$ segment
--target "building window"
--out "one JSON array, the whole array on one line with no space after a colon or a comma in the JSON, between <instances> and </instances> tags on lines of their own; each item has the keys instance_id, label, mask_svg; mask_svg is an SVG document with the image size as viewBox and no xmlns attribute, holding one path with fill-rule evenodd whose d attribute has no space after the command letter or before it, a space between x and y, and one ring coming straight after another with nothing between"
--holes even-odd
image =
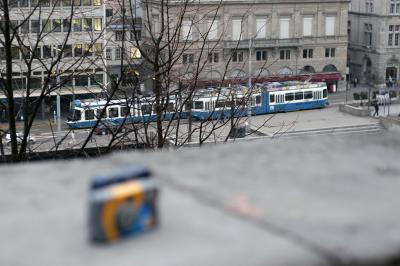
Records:
<instances>
[{"instance_id":1,"label":"building window","mask_svg":"<svg viewBox=\"0 0 400 266\"><path fill-rule=\"evenodd\" d=\"M74 47L74 55L75 57L79 57L83 55L83 45L81 44L75 44Z\"/></svg>"},{"instance_id":2,"label":"building window","mask_svg":"<svg viewBox=\"0 0 400 266\"><path fill-rule=\"evenodd\" d=\"M390 3L390 8L389 10L390 14L399 14L400 12L400 0L391 0Z\"/></svg>"},{"instance_id":3,"label":"building window","mask_svg":"<svg viewBox=\"0 0 400 266\"><path fill-rule=\"evenodd\" d=\"M102 29L102 18L94 18L93 21L93 27L94 31L101 31Z\"/></svg>"},{"instance_id":4,"label":"building window","mask_svg":"<svg viewBox=\"0 0 400 266\"><path fill-rule=\"evenodd\" d=\"M40 31L40 24L39 20L31 20L31 33L39 33Z\"/></svg>"},{"instance_id":5,"label":"building window","mask_svg":"<svg viewBox=\"0 0 400 266\"><path fill-rule=\"evenodd\" d=\"M366 4L365 2L366 8L366 13L373 13L374 11L374 0L366 0Z\"/></svg>"},{"instance_id":6,"label":"building window","mask_svg":"<svg viewBox=\"0 0 400 266\"><path fill-rule=\"evenodd\" d=\"M266 27L267 19L265 18L257 18L256 21L256 38L262 39L260 38L266 38Z\"/></svg>"},{"instance_id":7,"label":"building window","mask_svg":"<svg viewBox=\"0 0 400 266\"><path fill-rule=\"evenodd\" d=\"M122 41L124 38L124 31L115 31L115 40L118 41Z\"/></svg>"},{"instance_id":8,"label":"building window","mask_svg":"<svg viewBox=\"0 0 400 266\"><path fill-rule=\"evenodd\" d=\"M63 53L63 57L72 57L72 45L67 44L64 46ZM59 49L62 50L62 47Z\"/></svg>"},{"instance_id":9,"label":"building window","mask_svg":"<svg viewBox=\"0 0 400 266\"><path fill-rule=\"evenodd\" d=\"M372 26L373 28L372 24L364 24L364 44L368 46L371 46L372 44Z\"/></svg>"},{"instance_id":10,"label":"building window","mask_svg":"<svg viewBox=\"0 0 400 266\"><path fill-rule=\"evenodd\" d=\"M52 52L51 54L52 47L49 45L44 45L42 48L43 54L43 58L51 58L52 56Z\"/></svg>"},{"instance_id":11,"label":"building window","mask_svg":"<svg viewBox=\"0 0 400 266\"><path fill-rule=\"evenodd\" d=\"M21 33L24 34L29 33L29 21L20 21L19 24L20 22Z\"/></svg>"},{"instance_id":12,"label":"building window","mask_svg":"<svg viewBox=\"0 0 400 266\"><path fill-rule=\"evenodd\" d=\"M242 31L242 20L240 19L233 19L232 22L232 40L240 40L242 36L241 37Z\"/></svg>"},{"instance_id":13,"label":"building window","mask_svg":"<svg viewBox=\"0 0 400 266\"><path fill-rule=\"evenodd\" d=\"M130 33L130 39L133 41L137 41L135 40L140 41L141 39L141 30L132 30Z\"/></svg>"},{"instance_id":14,"label":"building window","mask_svg":"<svg viewBox=\"0 0 400 266\"><path fill-rule=\"evenodd\" d=\"M325 51L325 57L329 58L330 57L335 57L336 49L334 48L326 48Z\"/></svg>"},{"instance_id":15,"label":"building window","mask_svg":"<svg viewBox=\"0 0 400 266\"><path fill-rule=\"evenodd\" d=\"M102 4L102 0L93 0L93 6L100 6Z\"/></svg>"},{"instance_id":16,"label":"building window","mask_svg":"<svg viewBox=\"0 0 400 266\"><path fill-rule=\"evenodd\" d=\"M290 60L290 50L280 50L280 59L283 60Z\"/></svg>"},{"instance_id":17,"label":"building window","mask_svg":"<svg viewBox=\"0 0 400 266\"><path fill-rule=\"evenodd\" d=\"M49 19L44 19L42 20L42 24L43 32L46 33L52 32L51 31L52 29L51 24L51 20Z\"/></svg>"},{"instance_id":18,"label":"building window","mask_svg":"<svg viewBox=\"0 0 400 266\"><path fill-rule=\"evenodd\" d=\"M260 51L256 51L256 60L259 61L267 61L267 51L263 50L258 50Z\"/></svg>"},{"instance_id":19,"label":"building window","mask_svg":"<svg viewBox=\"0 0 400 266\"><path fill-rule=\"evenodd\" d=\"M235 62L243 62L243 51L234 51L232 54L232 61Z\"/></svg>"},{"instance_id":20,"label":"building window","mask_svg":"<svg viewBox=\"0 0 400 266\"><path fill-rule=\"evenodd\" d=\"M313 18L311 17L304 17L303 20L303 35L304 37L311 36L312 36L312 26Z\"/></svg>"},{"instance_id":21,"label":"building window","mask_svg":"<svg viewBox=\"0 0 400 266\"><path fill-rule=\"evenodd\" d=\"M313 58L313 49L303 49L303 58Z\"/></svg>"},{"instance_id":22,"label":"building window","mask_svg":"<svg viewBox=\"0 0 400 266\"><path fill-rule=\"evenodd\" d=\"M349 19L347 25L347 30L348 40L350 43L351 37L351 22Z\"/></svg>"},{"instance_id":23,"label":"building window","mask_svg":"<svg viewBox=\"0 0 400 266\"><path fill-rule=\"evenodd\" d=\"M208 53L208 63L218 63L219 61L219 53Z\"/></svg>"},{"instance_id":24,"label":"building window","mask_svg":"<svg viewBox=\"0 0 400 266\"><path fill-rule=\"evenodd\" d=\"M400 25L389 25L388 45L389 46L399 46L399 39L400 29Z\"/></svg>"},{"instance_id":25,"label":"building window","mask_svg":"<svg viewBox=\"0 0 400 266\"><path fill-rule=\"evenodd\" d=\"M182 20L182 29L181 27L182 35L182 40L185 41L191 41L192 39L192 22L188 20L184 20L183 22Z\"/></svg>"},{"instance_id":26,"label":"building window","mask_svg":"<svg viewBox=\"0 0 400 266\"><path fill-rule=\"evenodd\" d=\"M280 39L285 39L289 38L290 26L290 19L288 18L281 18L280 21Z\"/></svg>"},{"instance_id":27,"label":"building window","mask_svg":"<svg viewBox=\"0 0 400 266\"><path fill-rule=\"evenodd\" d=\"M216 20L209 20L207 21L208 29L207 27L208 33L208 39L210 40L214 40L218 38L218 20L214 19Z\"/></svg>"},{"instance_id":28,"label":"building window","mask_svg":"<svg viewBox=\"0 0 400 266\"><path fill-rule=\"evenodd\" d=\"M336 17L330 16L325 18L325 35L327 36L331 36L335 35L335 25Z\"/></svg>"},{"instance_id":29,"label":"building window","mask_svg":"<svg viewBox=\"0 0 400 266\"><path fill-rule=\"evenodd\" d=\"M69 19L63 19L63 32L68 32L70 29L71 24Z\"/></svg>"},{"instance_id":30,"label":"building window","mask_svg":"<svg viewBox=\"0 0 400 266\"><path fill-rule=\"evenodd\" d=\"M185 64L192 64L194 61L194 55L192 54L183 54L182 57L182 63Z\"/></svg>"},{"instance_id":31,"label":"building window","mask_svg":"<svg viewBox=\"0 0 400 266\"><path fill-rule=\"evenodd\" d=\"M135 47L131 47L130 50L130 58L133 59L137 59L141 58L141 54L139 49Z\"/></svg>"},{"instance_id":32,"label":"building window","mask_svg":"<svg viewBox=\"0 0 400 266\"><path fill-rule=\"evenodd\" d=\"M120 60L122 57L122 52L120 47L117 47L115 50L115 58L116 60Z\"/></svg>"},{"instance_id":33,"label":"building window","mask_svg":"<svg viewBox=\"0 0 400 266\"><path fill-rule=\"evenodd\" d=\"M82 23L83 21L82 25L83 31L91 31L92 29L92 19L84 18L83 20L82 18Z\"/></svg>"},{"instance_id":34,"label":"building window","mask_svg":"<svg viewBox=\"0 0 400 266\"><path fill-rule=\"evenodd\" d=\"M74 32L81 32L82 30L82 20L80 19L73 19L72 24L73 24L73 28Z\"/></svg>"},{"instance_id":35,"label":"building window","mask_svg":"<svg viewBox=\"0 0 400 266\"><path fill-rule=\"evenodd\" d=\"M88 76L86 75L78 75L76 76L75 77L75 86L87 86L88 84Z\"/></svg>"},{"instance_id":36,"label":"building window","mask_svg":"<svg viewBox=\"0 0 400 266\"><path fill-rule=\"evenodd\" d=\"M61 19L54 19L53 22L53 32L61 32Z\"/></svg>"},{"instance_id":37,"label":"building window","mask_svg":"<svg viewBox=\"0 0 400 266\"><path fill-rule=\"evenodd\" d=\"M108 47L106 49L106 59L108 60L112 60L112 48Z\"/></svg>"}]
</instances>

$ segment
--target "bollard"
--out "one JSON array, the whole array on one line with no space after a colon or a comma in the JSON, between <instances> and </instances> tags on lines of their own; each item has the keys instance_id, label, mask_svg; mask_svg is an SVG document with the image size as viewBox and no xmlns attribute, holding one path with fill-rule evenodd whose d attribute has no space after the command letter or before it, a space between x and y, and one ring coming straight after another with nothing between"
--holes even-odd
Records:
<instances>
[{"instance_id":1,"label":"bollard","mask_svg":"<svg viewBox=\"0 0 400 266\"><path fill-rule=\"evenodd\" d=\"M130 167L117 172L110 175L98 176L93 179L90 189L89 218L89 224L90 228L89 232L91 241L96 242L111 242L123 238L143 233L155 229L158 225L157 199L158 193L158 188L156 183L149 170L143 167Z\"/></svg>"}]
</instances>

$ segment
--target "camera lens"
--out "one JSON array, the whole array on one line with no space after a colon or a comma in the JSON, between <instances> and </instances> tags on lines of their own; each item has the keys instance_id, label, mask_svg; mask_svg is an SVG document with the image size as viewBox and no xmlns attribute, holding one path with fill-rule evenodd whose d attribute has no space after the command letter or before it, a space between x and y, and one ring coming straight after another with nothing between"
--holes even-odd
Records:
<instances>
[{"instance_id":1,"label":"camera lens","mask_svg":"<svg viewBox=\"0 0 400 266\"><path fill-rule=\"evenodd\" d=\"M117 225L121 233L126 233L130 231L131 231L136 219L137 212L133 204L133 202L127 202L123 204L117 209L116 217Z\"/></svg>"}]
</instances>

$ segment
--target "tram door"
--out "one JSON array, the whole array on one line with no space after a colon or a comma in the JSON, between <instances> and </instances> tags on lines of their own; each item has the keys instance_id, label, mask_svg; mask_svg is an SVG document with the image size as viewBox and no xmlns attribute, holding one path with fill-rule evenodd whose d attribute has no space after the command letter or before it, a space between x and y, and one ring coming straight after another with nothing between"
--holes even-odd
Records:
<instances>
[{"instance_id":1,"label":"tram door","mask_svg":"<svg viewBox=\"0 0 400 266\"><path fill-rule=\"evenodd\" d=\"M277 105L275 107L275 111L280 112L278 111L283 111L284 109L284 104L283 106L284 100L284 94L276 94L276 103Z\"/></svg>"}]
</instances>

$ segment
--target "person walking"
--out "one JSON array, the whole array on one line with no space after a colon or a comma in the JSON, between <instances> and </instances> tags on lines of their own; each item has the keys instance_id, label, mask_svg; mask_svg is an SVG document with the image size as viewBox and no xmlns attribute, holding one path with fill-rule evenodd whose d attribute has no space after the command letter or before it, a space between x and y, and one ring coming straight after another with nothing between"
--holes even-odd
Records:
<instances>
[{"instance_id":1,"label":"person walking","mask_svg":"<svg viewBox=\"0 0 400 266\"><path fill-rule=\"evenodd\" d=\"M379 106L377 102L375 102L374 105L375 111L373 115L374 117L376 115L378 118L379 114Z\"/></svg>"},{"instance_id":2,"label":"person walking","mask_svg":"<svg viewBox=\"0 0 400 266\"><path fill-rule=\"evenodd\" d=\"M355 77L353 81L354 88L356 88L357 87L358 79Z\"/></svg>"},{"instance_id":3,"label":"person walking","mask_svg":"<svg viewBox=\"0 0 400 266\"><path fill-rule=\"evenodd\" d=\"M391 75L390 75L388 80L388 84L389 88L392 88L393 84L393 80Z\"/></svg>"}]
</instances>

